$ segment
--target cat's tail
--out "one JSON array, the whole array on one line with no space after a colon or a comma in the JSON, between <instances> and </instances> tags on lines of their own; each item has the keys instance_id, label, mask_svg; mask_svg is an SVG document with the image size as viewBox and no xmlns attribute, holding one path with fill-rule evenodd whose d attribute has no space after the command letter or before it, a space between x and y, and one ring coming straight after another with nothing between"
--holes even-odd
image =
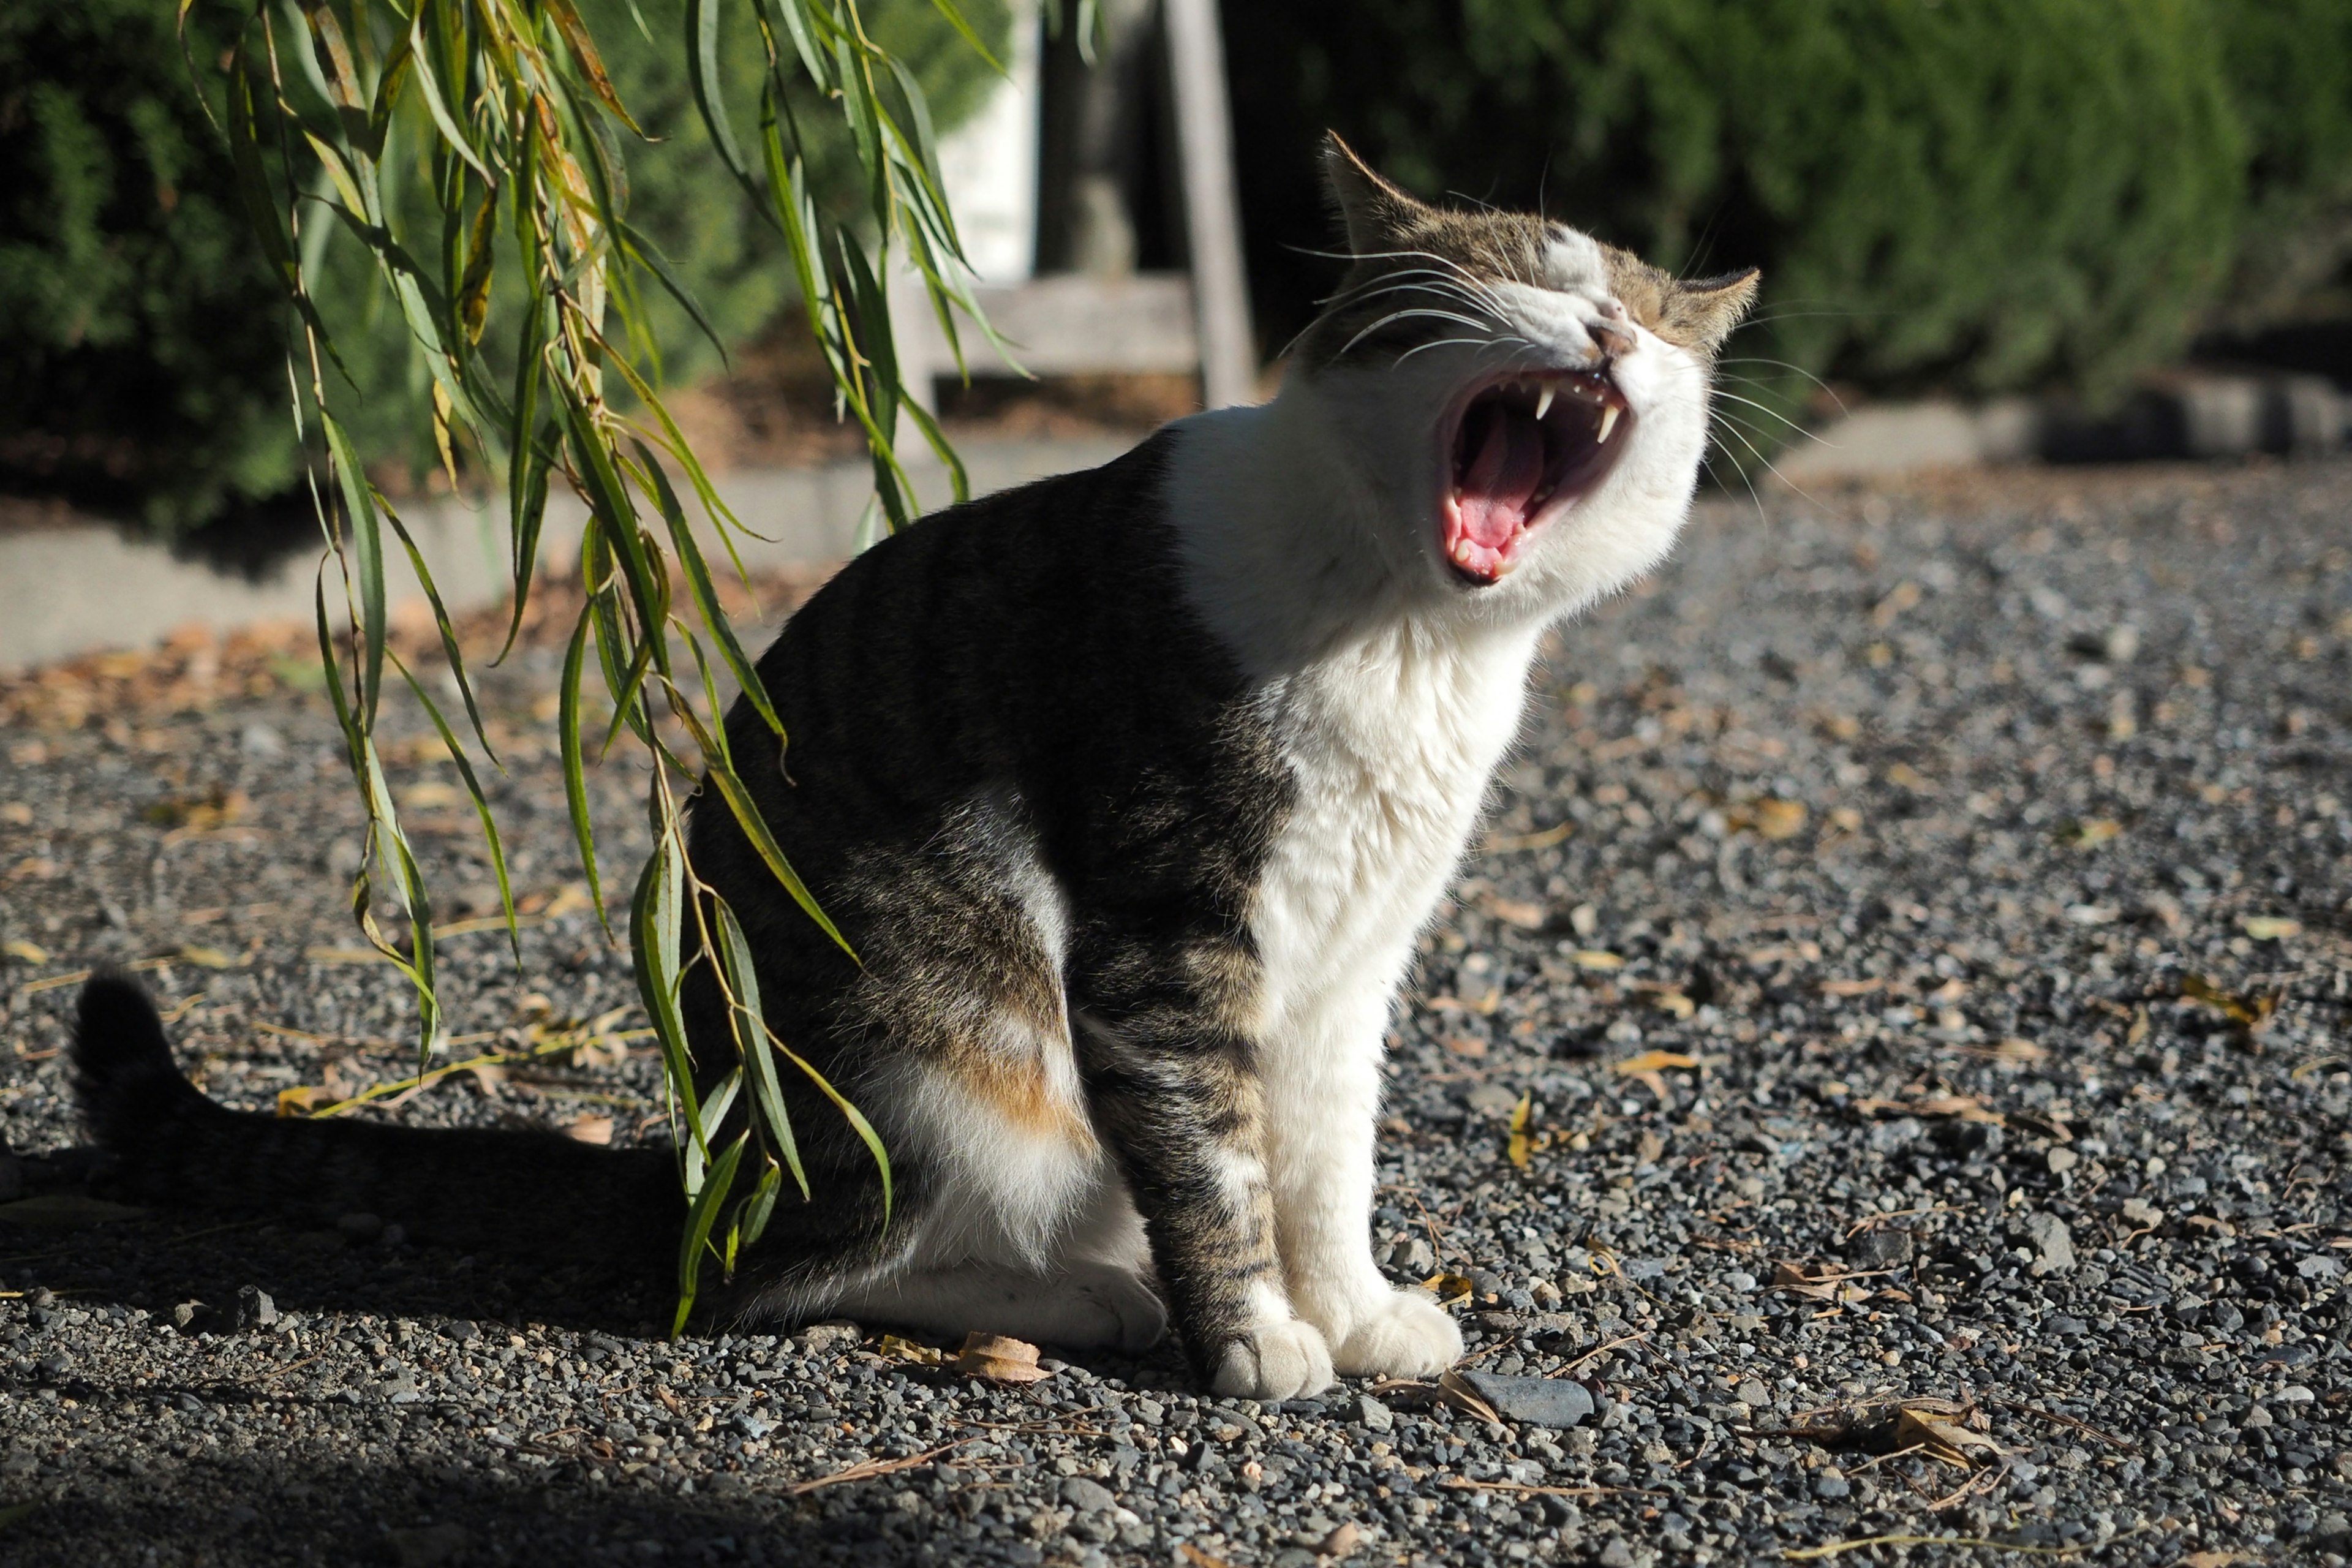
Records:
<instances>
[{"instance_id":1,"label":"cat's tail","mask_svg":"<svg viewBox=\"0 0 2352 1568\"><path fill-rule=\"evenodd\" d=\"M142 986L123 973L101 972L81 990L71 1052L75 1091L90 1135L112 1158L107 1179L112 1191L142 1203L271 1214L325 1226L363 1213L421 1239L498 1255L658 1267L675 1252L684 1211L671 1157L659 1151L603 1149L547 1132L472 1129L425 1130L352 1120L315 1121L230 1110L205 1096L176 1068L162 1019Z\"/></svg>"}]
</instances>

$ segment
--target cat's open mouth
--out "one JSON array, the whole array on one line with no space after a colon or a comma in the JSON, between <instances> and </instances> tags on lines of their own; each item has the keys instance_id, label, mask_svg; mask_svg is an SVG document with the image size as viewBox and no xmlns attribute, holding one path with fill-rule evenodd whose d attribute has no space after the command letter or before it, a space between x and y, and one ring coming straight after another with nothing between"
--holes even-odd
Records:
<instances>
[{"instance_id":1,"label":"cat's open mouth","mask_svg":"<svg viewBox=\"0 0 2352 1568\"><path fill-rule=\"evenodd\" d=\"M1478 585L1494 584L1513 569L1528 531L1553 499L1587 488L1605 471L1622 439L1625 400L1603 371L1522 374L1477 390L1462 408L1451 439L1449 480L1442 505L1443 546L1448 562L1461 577Z\"/></svg>"}]
</instances>

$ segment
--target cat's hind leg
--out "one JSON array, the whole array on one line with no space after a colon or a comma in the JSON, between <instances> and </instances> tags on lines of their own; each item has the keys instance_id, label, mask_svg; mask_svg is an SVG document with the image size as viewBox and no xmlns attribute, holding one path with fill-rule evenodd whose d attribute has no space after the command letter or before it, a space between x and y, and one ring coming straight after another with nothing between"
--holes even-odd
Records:
<instances>
[{"instance_id":1,"label":"cat's hind leg","mask_svg":"<svg viewBox=\"0 0 2352 1568\"><path fill-rule=\"evenodd\" d=\"M853 1318L918 1328L949 1339L979 1331L1070 1349L1111 1348L1133 1354L1157 1342L1166 1333L1167 1313L1150 1285L1133 1271L1105 1263L1078 1262L1051 1272L1037 1272L1003 1264L971 1261L946 1267L901 1270L858 1285L834 1299L830 1310Z\"/></svg>"}]
</instances>

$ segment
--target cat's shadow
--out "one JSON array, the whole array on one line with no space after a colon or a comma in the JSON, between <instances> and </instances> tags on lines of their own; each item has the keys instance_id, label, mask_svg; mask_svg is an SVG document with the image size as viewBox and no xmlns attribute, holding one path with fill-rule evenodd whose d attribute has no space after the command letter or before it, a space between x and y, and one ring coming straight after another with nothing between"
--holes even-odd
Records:
<instances>
[{"instance_id":1,"label":"cat's shadow","mask_svg":"<svg viewBox=\"0 0 2352 1568\"><path fill-rule=\"evenodd\" d=\"M0 1221L0 1279L11 1289L48 1288L83 1306L143 1308L155 1324L171 1324L176 1309L196 1303L187 1331L225 1331L246 1286L266 1292L280 1311L371 1315L379 1319L435 1317L482 1324L532 1325L649 1338L667 1334L675 1300L663 1294L658 1280L609 1268L545 1268L425 1246L352 1243L336 1233L300 1229L281 1222L160 1209L103 1223L24 1225ZM72 1202L82 1194L65 1188L43 1195Z\"/></svg>"},{"instance_id":2,"label":"cat's shadow","mask_svg":"<svg viewBox=\"0 0 2352 1568\"><path fill-rule=\"evenodd\" d=\"M640 1340L668 1338L677 1300L665 1271L594 1265L551 1268L428 1245L353 1244L336 1232L300 1228L280 1220L242 1219L194 1211L150 1209L133 1217L63 1228L0 1222L0 1289L26 1291L46 1288L84 1308L145 1310L151 1331L162 1332L183 1305L197 1304L185 1332L231 1331L241 1289L248 1286L266 1292L280 1312L471 1323L484 1336L530 1326ZM1171 1339L1135 1356L1104 1349L1079 1351L1047 1345L1045 1351L1138 1389L1186 1390L1193 1385L1181 1350ZM733 1326L735 1299L710 1268L688 1335L717 1335ZM44 1182L45 1196L79 1199L82 1188ZM937 1337L908 1330L907 1339L935 1342Z\"/></svg>"}]
</instances>

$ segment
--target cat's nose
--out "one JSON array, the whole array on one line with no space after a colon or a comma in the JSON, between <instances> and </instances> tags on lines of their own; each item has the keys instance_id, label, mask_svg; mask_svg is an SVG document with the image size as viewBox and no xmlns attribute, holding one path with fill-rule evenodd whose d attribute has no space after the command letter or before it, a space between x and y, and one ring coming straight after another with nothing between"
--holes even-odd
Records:
<instances>
[{"instance_id":1,"label":"cat's nose","mask_svg":"<svg viewBox=\"0 0 2352 1568\"><path fill-rule=\"evenodd\" d=\"M1636 339L1629 315L1622 301L1612 296L1595 301L1595 310L1601 319L1588 323L1587 330L1605 356L1613 359L1629 354L1636 345Z\"/></svg>"}]
</instances>

